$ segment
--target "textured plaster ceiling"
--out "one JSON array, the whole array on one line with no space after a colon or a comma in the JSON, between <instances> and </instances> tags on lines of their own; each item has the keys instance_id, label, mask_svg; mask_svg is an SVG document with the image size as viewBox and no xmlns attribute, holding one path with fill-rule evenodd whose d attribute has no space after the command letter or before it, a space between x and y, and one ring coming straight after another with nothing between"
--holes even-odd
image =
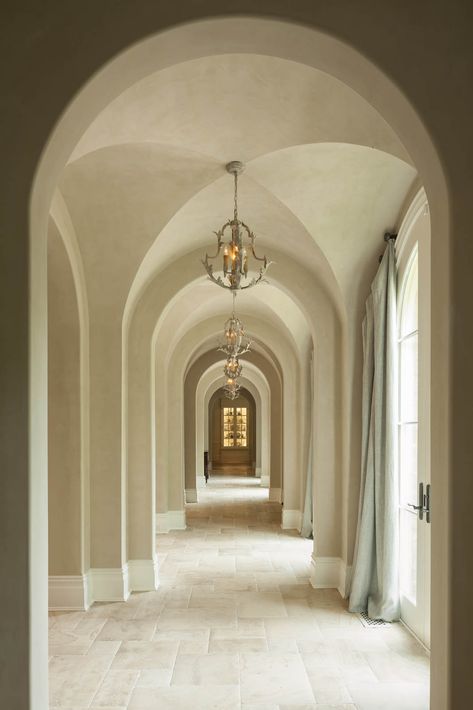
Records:
<instances>
[{"instance_id":1,"label":"textured plaster ceiling","mask_svg":"<svg viewBox=\"0 0 473 710\"><path fill-rule=\"evenodd\" d=\"M71 156L71 161L88 152L107 145L134 142L154 142L181 147L212 157L220 164L237 157L243 161L292 145L320 142L351 142L378 148L408 161L407 153L385 120L363 99L347 86L325 73L297 63L268 56L231 54L207 57L183 63L153 74L132 86L111 103L91 125Z\"/></svg>"},{"instance_id":2,"label":"textured plaster ceiling","mask_svg":"<svg viewBox=\"0 0 473 710\"><path fill-rule=\"evenodd\" d=\"M271 257L271 247L287 254L313 271L315 277L334 293L337 289L346 305L354 300L353 289L364 289L375 268L384 230L395 226L416 174L404 149L390 127L368 103L349 88L324 73L293 62L259 55L226 55L187 62L151 75L125 91L96 118L73 152L60 186L76 230L82 255L92 310L96 304L111 310L137 300L146 284L168 265L196 249L213 249L213 232L232 215L232 182L222 166L230 159L242 159L248 164L240 182L240 214L257 233L257 245ZM260 303L291 321L291 331L296 340L302 337L302 315L275 291L258 291L248 305ZM209 317L220 300L215 286L213 293L198 285L188 299L203 317Z\"/></svg>"},{"instance_id":3,"label":"textured plaster ceiling","mask_svg":"<svg viewBox=\"0 0 473 710\"><path fill-rule=\"evenodd\" d=\"M231 315L232 303L230 295L223 292L208 281L204 280L181 294L159 324L159 338L164 342L169 343L169 351L171 352L181 337L198 323L216 316L221 316L222 330L224 322ZM309 344L309 336L306 320L299 308L287 294L270 284L265 284L251 292L243 293L238 296L236 304L236 314L245 323L246 317L250 316L270 325L280 332L285 332L295 347L299 348L302 355ZM246 335L257 342L259 332L247 326ZM215 343L219 339L216 334Z\"/></svg>"}]
</instances>

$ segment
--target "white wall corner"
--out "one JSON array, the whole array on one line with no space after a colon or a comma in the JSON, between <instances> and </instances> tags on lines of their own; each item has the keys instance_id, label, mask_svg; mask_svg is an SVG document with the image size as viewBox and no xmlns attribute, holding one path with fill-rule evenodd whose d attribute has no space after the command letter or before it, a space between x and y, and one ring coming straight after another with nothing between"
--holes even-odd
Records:
<instances>
[{"instance_id":1,"label":"white wall corner","mask_svg":"<svg viewBox=\"0 0 473 710\"><path fill-rule=\"evenodd\" d=\"M281 496L281 489L279 488L270 488L269 491L269 501L278 502L280 503L282 499Z\"/></svg>"},{"instance_id":2,"label":"white wall corner","mask_svg":"<svg viewBox=\"0 0 473 710\"><path fill-rule=\"evenodd\" d=\"M295 529L301 532L302 522L302 515L301 511L297 510L287 510L283 508L282 515L281 529Z\"/></svg>"},{"instance_id":3,"label":"white wall corner","mask_svg":"<svg viewBox=\"0 0 473 710\"><path fill-rule=\"evenodd\" d=\"M186 530L186 514L184 510L178 510L176 511L169 511L165 513L156 513L156 529L157 533L167 533L173 530Z\"/></svg>"},{"instance_id":4,"label":"white wall corner","mask_svg":"<svg viewBox=\"0 0 473 710\"><path fill-rule=\"evenodd\" d=\"M186 515L185 510L178 510L174 511L168 511L168 528L170 531L175 530L185 530L187 526L186 525Z\"/></svg>"},{"instance_id":5,"label":"white wall corner","mask_svg":"<svg viewBox=\"0 0 473 710\"><path fill-rule=\"evenodd\" d=\"M195 489L185 489L185 499L186 503L196 503L198 502L197 497L197 490Z\"/></svg>"},{"instance_id":6,"label":"white wall corner","mask_svg":"<svg viewBox=\"0 0 473 710\"><path fill-rule=\"evenodd\" d=\"M352 566L347 565L343 560L340 560L340 582L338 588L339 594L345 599L348 597L351 583Z\"/></svg>"},{"instance_id":7,"label":"white wall corner","mask_svg":"<svg viewBox=\"0 0 473 710\"><path fill-rule=\"evenodd\" d=\"M83 575L77 575L49 576L48 581L48 606L50 611L83 611L88 609L92 602L90 596L88 573Z\"/></svg>"},{"instance_id":8,"label":"white wall corner","mask_svg":"<svg viewBox=\"0 0 473 710\"><path fill-rule=\"evenodd\" d=\"M91 599L94 601L125 601L130 597L129 574L128 565L125 565L121 568L92 568L89 572L91 591Z\"/></svg>"},{"instance_id":9,"label":"white wall corner","mask_svg":"<svg viewBox=\"0 0 473 710\"><path fill-rule=\"evenodd\" d=\"M311 565L310 582L313 588L319 589L328 588L337 589L343 598L346 592L346 585L347 573L345 563L338 557L326 557L312 556Z\"/></svg>"},{"instance_id":10,"label":"white wall corner","mask_svg":"<svg viewBox=\"0 0 473 710\"><path fill-rule=\"evenodd\" d=\"M169 532L168 523L168 516L167 512L163 513L156 513L155 519L156 523L156 533L165 533Z\"/></svg>"},{"instance_id":11,"label":"white wall corner","mask_svg":"<svg viewBox=\"0 0 473 710\"><path fill-rule=\"evenodd\" d=\"M270 484L270 478L269 474L264 474L260 473L261 477L261 486L269 488Z\"/></svg>"},{"instance_id":12,"label":"white wall corner","mask_svg":"<svg viewBox=\"0 0 473 710\"><path fill-rule=\"evenodd\" d=\"M154 591L159 587L158 564L157 559L144 559L142 560L128 560L129 580L129 586L130 592Z\"/></svg>"}]
</instances>

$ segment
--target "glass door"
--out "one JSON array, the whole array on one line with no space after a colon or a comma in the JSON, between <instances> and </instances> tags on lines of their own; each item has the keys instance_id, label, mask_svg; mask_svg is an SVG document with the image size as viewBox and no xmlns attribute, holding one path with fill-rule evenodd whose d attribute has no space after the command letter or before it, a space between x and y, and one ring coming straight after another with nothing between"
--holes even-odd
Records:
<instances>
[{"instance_id":1,"label":"glass door","mask_svg":"<svg viewBox=\"0 0 473 710\"><path fill-rule=\"evenodd\" d=\"M223 448L246 448L248 445L247 433L248 435L248 411L246 407L223 407Z\"/></svg>"},{"instance_id":2,"label":"glass door","mask_svg":"<svg viewBox=\"0 0 473 710\"><path fill-rule=\"evenodd\" d=\"M430 638L430 516L428 512L430 491L430 469L427 452L428 446L425 440L425 418L428 414L423 403L425 372L419 379L418 261L416 248L401 284L401 303L399 325L399 436L400 496L400 573L401 617L421 641L428 646Z\"/></svg>"}]
</instances>

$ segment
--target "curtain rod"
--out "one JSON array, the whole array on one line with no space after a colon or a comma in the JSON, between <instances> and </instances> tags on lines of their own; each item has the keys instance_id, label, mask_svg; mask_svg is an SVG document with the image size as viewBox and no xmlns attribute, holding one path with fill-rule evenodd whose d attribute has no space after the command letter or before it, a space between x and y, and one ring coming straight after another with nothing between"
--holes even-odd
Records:
<instances>
[{"instance_id":1,"label":"curtain rod","mask_svg":"<svg viewBox=\"0 0 473 710\"><path fill-rule=\"evenodd\" d=\"M392 240L395 241L397 237L397 233L385 232L383 237L385 242L388 243ZM380 255L377 263L381 263L383 256L384 255Z\"/></svg>"}]
</instances>

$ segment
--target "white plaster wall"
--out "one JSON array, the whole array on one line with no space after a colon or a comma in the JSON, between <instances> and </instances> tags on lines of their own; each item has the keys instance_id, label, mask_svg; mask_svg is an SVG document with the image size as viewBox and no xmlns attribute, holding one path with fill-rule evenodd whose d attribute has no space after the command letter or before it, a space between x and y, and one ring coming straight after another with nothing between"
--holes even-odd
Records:
<instances>
[{"instance_id":1,"label":"white plaster wall","mask_svg":"<svg viewBox=\"0 0 473 710\"><path fill-rule=\"evenodd\" d=\"M83 574L81 475L80 365L80 327L76 295L71 268L63 242L56 228L51 224L48 239L48 353L48 407L49 463L48 487L49 501L49 576L79 575Z\"/></svg>"}]
</instances>

